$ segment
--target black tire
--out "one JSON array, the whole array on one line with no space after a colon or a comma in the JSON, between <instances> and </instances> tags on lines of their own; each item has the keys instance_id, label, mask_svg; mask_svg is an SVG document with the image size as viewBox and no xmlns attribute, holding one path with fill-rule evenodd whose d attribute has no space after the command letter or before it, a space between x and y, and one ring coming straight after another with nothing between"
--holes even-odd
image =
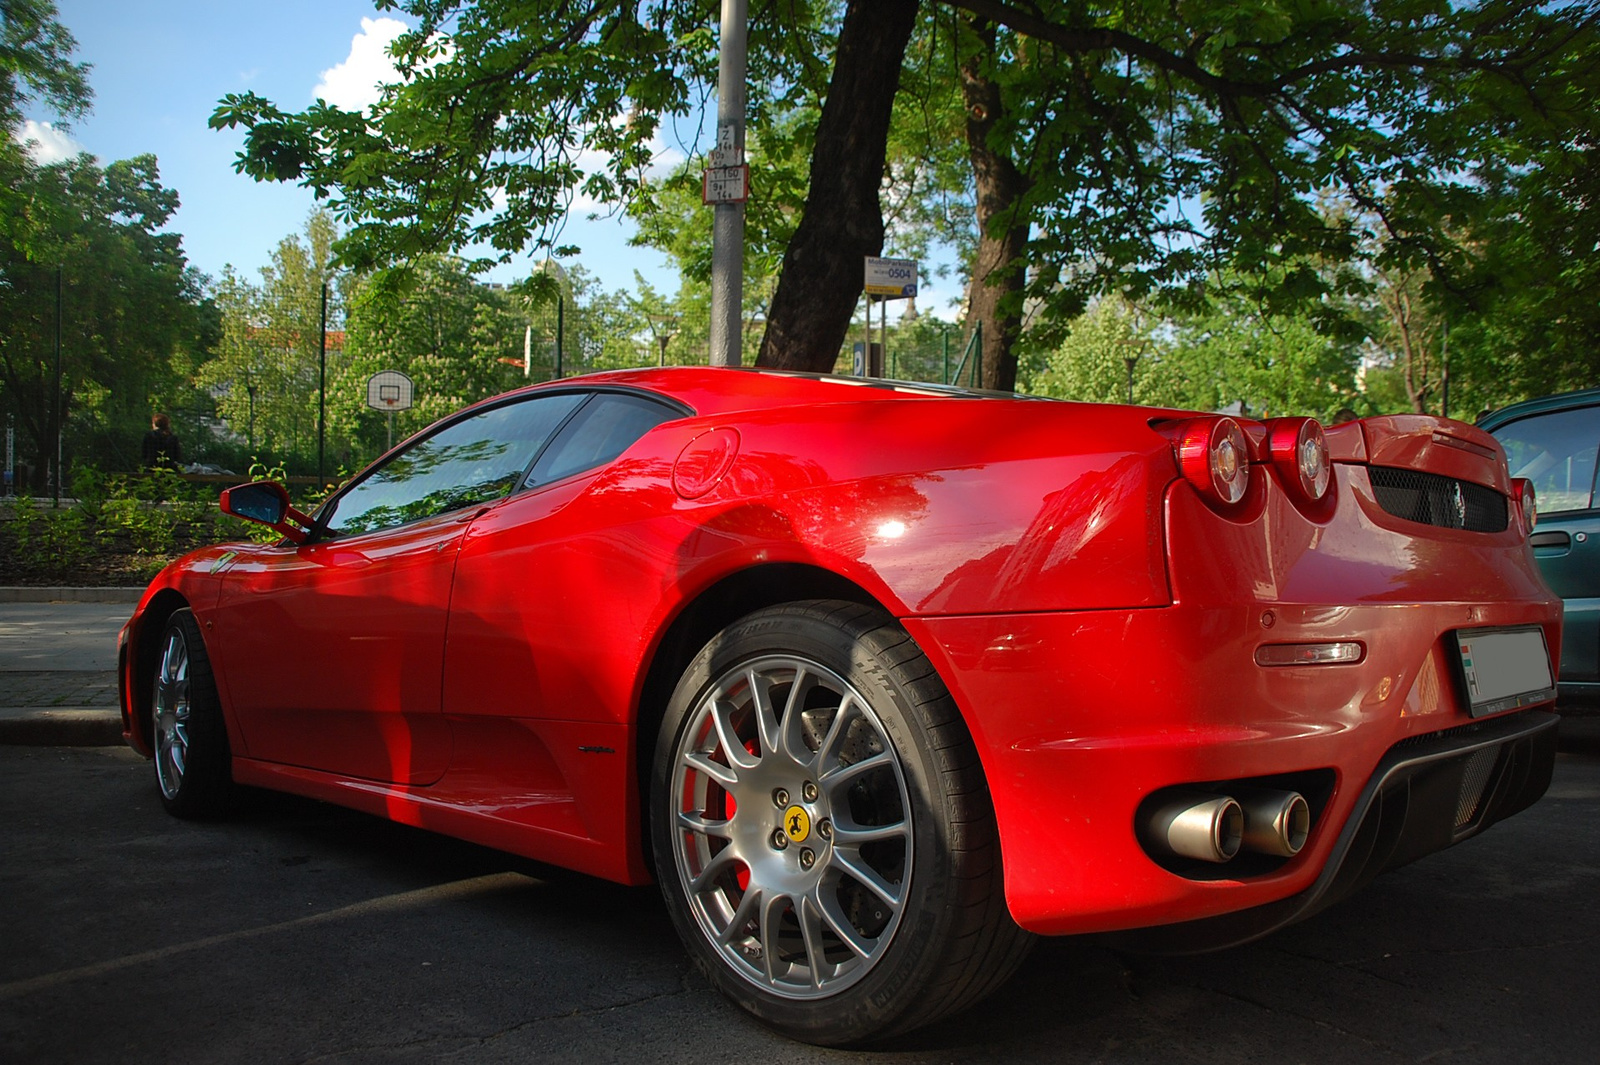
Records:
<instances>
[{"instance_id":1,"label":"black tire","mask_svg":"<svg viewBox=\"0 0 1600 1065\"><path fill-rule=\"evenodd\" d=\"M166 811L179 818L198 819L222 816L231 810L237 793L231 776L231 752L220 702L200 630L190 609L180 609L171 615L162 635L153 684L151 741L160 796Z\"/></svg>"},{"instance_id":2,"label":"black tire","mask_svg":"<svg viewBox=\"0 0 1600 1065\"><path fill-rule=\"evenodd\" d=\"M1025 956L1034 938L1017 927L1006 910L994 812L972 739L943 683L907 633L883 612L851 602L794 603L759 611L726 628L699 653L675 689L657 740L651 792L651 834L657 875L673 921L696 963L725 995L764 1023L790 1037L822 1045L852 1045L903 1033L971 1005L1003 984Z\"/></svg>"}]
</instances>

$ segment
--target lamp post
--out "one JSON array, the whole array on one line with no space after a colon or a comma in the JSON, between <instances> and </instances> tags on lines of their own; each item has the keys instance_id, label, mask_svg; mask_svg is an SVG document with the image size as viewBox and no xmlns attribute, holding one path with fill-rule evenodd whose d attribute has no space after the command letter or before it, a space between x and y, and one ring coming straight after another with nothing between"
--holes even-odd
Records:
<instances>
[{"instance_id":1,"label":"lamp post","mask_svg":"<svg viewBox=\"0 0 1600 1065\"><path fill-rule=\"evenodd\" d=\"M671 340L677 335L677 319L674 315L651 314L646 313L644 317L654 339L658 346L658 367L664 367L666 352Z\"/></svg>"},{"instance_id":2,"label":"lamp post","mask_svg":"<svg viewBox=\"0 0 1600 1065\"><path fill-rule=\"evenodd\" d=\"M64 417L62 395L62 338L63 292L62 267L58 262L56 273L56 313L54 355L54 395L56 442L55 477L55 508L61 507L63 481L63 423Z\"/></svg>"},{"instance_id":3,"label":"lamp post","mask_svg":"<svg viewBox=\"0 0 1600 1065\"><path fill-rule=\"evenodd\" d=\"M319 491L324 485L325 411L326 381L327 321L328 284L325 279L321 287L321 327L319 335L319 380L318 403L318 453L317 474Z\"/></svg>"}]
</instances>

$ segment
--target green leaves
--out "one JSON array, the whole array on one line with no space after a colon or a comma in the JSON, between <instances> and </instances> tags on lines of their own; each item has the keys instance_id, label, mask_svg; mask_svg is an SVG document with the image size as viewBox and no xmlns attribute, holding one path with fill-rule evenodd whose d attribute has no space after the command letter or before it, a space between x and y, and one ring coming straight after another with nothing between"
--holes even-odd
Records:
<instances>
[{"instance_id":1,"label":"green leaves","mask_svg":"<svg viewBox=\"0 0 1600 1065\"><path fill-rule=\"evenodd\" d=\"M155 157L146 155L100 167L86 154L45 167L23 159L15 172L5 215L7 239L0 240L0 407L15 417L21 462L31 465L42 489L45 464L55 466L56 411L55 372L59 315L62 398L68 436L109 464L130 468L137 463L137 440L149 424L152 408L182 395L204 327L204 309L177 235L162 231L177 205L177 193L161 184Z\"/></svg>"},{"instance_id":2,"label":"green leaves","mask_svg":"<svg viewBox=\"0 0 1600 1065\"><path fill-rule=\"evenodd\" d=\"M67 118L81 117L88 112L92 98L87 64L70 60L77 41L59 20L55 4L49 0L6 0L0 11L0 127L8 133L21 122L23 105L33 100L40 100L57 114Z\"/></svg>"}]
</instances>

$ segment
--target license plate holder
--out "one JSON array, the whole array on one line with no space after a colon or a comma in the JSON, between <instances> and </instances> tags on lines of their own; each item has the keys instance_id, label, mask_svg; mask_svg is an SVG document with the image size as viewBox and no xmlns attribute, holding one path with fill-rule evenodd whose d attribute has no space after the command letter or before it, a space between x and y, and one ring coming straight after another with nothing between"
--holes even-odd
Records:
<instances>
[{"instance_id":1,"label":"license plate holder","mask_svg":"<svg viewBox=\"0 0 1600 1065\"><path fill-rule=\"evenodd\" d=\"M1547 701L1555 697L1556 687L1543 630L1538 625L1507 628L1459 630L1450 633L1454 639L1456 672L1467 701L1470 716L1476 718Z\"/></svg>"}]
</instances>

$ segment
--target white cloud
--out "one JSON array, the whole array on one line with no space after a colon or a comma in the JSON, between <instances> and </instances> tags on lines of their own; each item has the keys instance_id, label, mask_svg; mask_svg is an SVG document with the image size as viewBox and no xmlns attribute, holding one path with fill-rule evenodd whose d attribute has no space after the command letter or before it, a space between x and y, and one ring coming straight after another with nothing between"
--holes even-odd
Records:
<instances>
[{"instance_id":1,"label":"white cloud","mask_svg":"<svg viewBox=\"0 0 1600 1065\"><path fill-rule=\"evenodd\" d=\"M393 40L409 28L403 23L391 18L361 18L362 32L352 37L350 53L342 63L322 72L322 79L312 92L314 96L344 110L363 110L378 101L382 85L398 81L395 64L387 49Z\"/></svg>"},{"instance_id":2,"label":"white cloud","mask_svg":"<svg viewBox=\"0 0 1600 1065\"><path fill-rule=\"evenodd\" d=\"M25 146L35 162L42 165L48 165L70 159L87 150L67 134L58 130L50 123L27 120L15 135L17 141Z\"/></svg>"}]
</instances>

